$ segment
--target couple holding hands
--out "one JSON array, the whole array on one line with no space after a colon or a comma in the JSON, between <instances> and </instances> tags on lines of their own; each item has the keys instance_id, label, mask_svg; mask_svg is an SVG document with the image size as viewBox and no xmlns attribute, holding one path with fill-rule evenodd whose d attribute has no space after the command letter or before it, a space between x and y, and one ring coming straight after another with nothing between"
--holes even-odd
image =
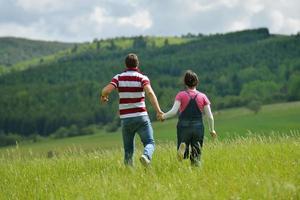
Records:
<instances>
[{"instance_id":1,"label":"couple holding hands","mask_svg":"<svg viewBox=\"0 0 300 200\"><path fill-rule=\"evenodd\" d=\"M135 134L138 133L144 146L143 154L140 157L140 162L146 167L150 165L155 146L152 126L146 109L145 100L145 94L146 94L157 113L157 119L163 121L176 115L179 113L179 117L177 125L177 158L181 161L190 157L191 166L200 166L201 150L203 144L204 134L204 130L203 117L205 116L208 122L208 126L210 133L213 138L217 137L214 127L214 119L210 107L210 102L206 95L198 91L196 88L199 82L197 74L189 70L184 73L184 83L187 89L176 94L174 105L168 112L164 113L161 110L155 94L151 86L150 81L147 76L143 75L140 71L138 58L136 54L131 53L126 56L125 61L126 68L125 71L114 76L109 84L103 88L100 99L103 102L107 102L109 94L117 88L119 95L119 110L122 128L122 134L124 149L124 161L125 165L133 166L134 140Z\"/></svg>"}]
</instances>

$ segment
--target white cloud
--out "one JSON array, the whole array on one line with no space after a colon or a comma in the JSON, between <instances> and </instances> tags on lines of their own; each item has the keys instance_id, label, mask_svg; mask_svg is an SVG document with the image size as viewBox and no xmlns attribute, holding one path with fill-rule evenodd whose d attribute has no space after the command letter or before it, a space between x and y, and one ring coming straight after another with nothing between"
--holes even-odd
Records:
<instances>
[{"instance_id":1,"label":"white cloud","mask_svg":"<svg viewBox=\"0 0 300 200\"><path fill-rule=\"evenodd\" d=\"M300 32L300 19L298 19L288 18L286 21L286 27L287 25L286 29L285 27L282 28L284 29L280 32L288 34L291 33L295 33Z\"/></svg>"},{"instance_id":2,"label":"white cloud","mask_svg":"<svg viewBox=\"0 0 300 200\"><path fill-rule=\"evenodd\" d=\"M232 8L237 6L240 1L238 0L220 0L220 3L229 8Z\"/></svg>"},{"instance_id":3,"label":"white cloud","mask_svg":"<svg viewBox=\"0 0 300 200\"><path fill-rule=\"evenodd\" d=\"M272 33L294 34L300 31L300 2L297 0L221 0L151 0L125 0L121 1L117 0L32 0L0 0L0 36L6 35L26 37L41 39L52 39L72 41L86 41L95 38L108 38L119 36L148 35L179 35L189 33L202 33L207 34L224 32L261 27L268 27Z\"/></svg>"},{"instance_id":4,"label":"white cloud","mask_svg":"<svg viewBox=\"0 0 300 200\"><path fill-rule=\"evenodd\" d=\"M97 6L91 14L90 13L89 20L92 22L96 22L97 26L101 27L106 25L108 24L112 26L127 26L135 28L139 28L143 30L145 30L151 27L152 26L152 22L150 14L147 10L141 10L134 13L132 15L119 17L110 16L108 12L104 8L98 7Z\"/></svg>"},{"instance_id":5,"label":"white cloud","mask_svg":"<svg viewBox=\"0 0 300 200\"><path fill-rule=\"evenodd\" d=\"M233 22L231 24L229 27L229 31L237 31L247 29L250 27L250 22L248 18L243 18L245 19L240 19Z\"/></svg>"},{"instance_id":6,"label":"white cloud","mask_svg":"<svg viewBox=\"0 0 300 200\"><path fill-rule=\"evenodd\" d=\"M71 20L70 21L69 30L74 33L79 32L81 29L90 27L88 30L97 32L102 31L117 29L121 30L125 28L138 29L143 31L150 28L152 26L152 22L150 14L147 10L141 10L128 16L121 16L119 17L115 16L111 16L107 10L103 8L99 7L95 7L91 13L77 17Z\"/></svg>"},{"instance_id":7,"label":"white cloud","mask_svg":"<svg viewBox=\"0 0 300 200\"><path fill-rule=\"evenodd\" d=\"M253 14L256 13L260 12L265 8L264 3L263 1L259 0L248 0L243 2L244 6L245 9L249 12Z\"/></svg>"},{"instance_id":8,"label":"white cloud","mask_svg":"<svg viewBox=\"0 0 300 200\"><path fill-rule=\"evenodd\" d=\"M34 23L29 26L24 26L19 24L13 23L8 23L0 24L0 35L5 36L10 36L23 37L25 36L33 39L40 38L38 39L49 40L53 40L56 38L50 36L48 31L45 28L45 21L41 20L40 20L35 23Z\"/></svg>"},{"instance_id":9,"label":"white cloud","mask_svg":"<svg viewBox=\"0 0 300 200\"><path fill-rule=\"evenodd\" d=\"M206 12L223 7L228 8L232 8L238 5L238 0L223 0L207 1L199 0L201 1L193 0L187 0L186 3L189 10L193 12L193 11L198 12Z\"/></svg>"},{"instance_id":10,"label":"white cloud","mask_svg":"<svg viewBox=\"0 0 300 200\"><path fill-rule=\"evenodd\" d=\"M281 27L285 24L284 23L285 20L283 14L281 12L274 10L276 11L272 11L270 14L270 16L272 23L270 28L274 31L277 32L281 29L283 28Z\"/></svg>"},{"instance_id":11,"label":"white cloud","mask_svg":"<svg viewBox=\"0 0 300 200\"><path fill-rule=\"evenodd\" d=\"M277 10L275 10L270 13L271 24L270 27L271 31L278 33L295 33L299 31L300 31L300 19L295 19L290 17L284 16L285 15L281 12Z\"/></svg>"},{"instance_id":12,"label":"white cloud","mask_svg":"<svg viewBox=\"0 0 300 200\"><path fill-rule=\"evenodd\" d=\"M114 17L109 16L107 12L104 8L98 7L96 7L93 12L88 16L90 17L88 17L90 21L95 22L96 22L98 26L101 26L106 23L110 24L111 23L114 21L113 18Z\"/></svg>"},{"instance_id":13,"label":"white cloud","mask_svg":"<svg viewBox=\"0 0 300 200\"><path fill-rule=\"evenodd\" d=\"M46 12L57 11L65 8L66 3L65 2L67 1L57 0L16 0L16 5L20 6L20 7L29 12Z\"/></svg>"},{"instance_id":14,"label":"white cloud","mask_svg":"<svg viewBox=\"0 0 300 200\"><path fill-rule=\"evenodd\" d=\"M152 24L153 24L150 13L146 10L142 10L140 11L139 11L130 16L126 17L122 17L117 19L117 23L123 26L131 26L136 28L139 29L145 30L151 28Z\"/></svg>"}]
</instances>

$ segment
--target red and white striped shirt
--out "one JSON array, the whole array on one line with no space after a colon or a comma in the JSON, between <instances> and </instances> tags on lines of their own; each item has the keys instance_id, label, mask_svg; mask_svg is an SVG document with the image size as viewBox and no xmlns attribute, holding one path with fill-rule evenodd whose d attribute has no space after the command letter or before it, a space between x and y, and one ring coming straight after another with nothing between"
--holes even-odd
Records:
<instances>
[{"instance_id":1,"label":"red and white striped shirt","mask_svg":"<svg viewBox=\"0 0 300 200\"><path fill-rule=\"evenodd\" d=\"M113 77L112 81L109 83L119 90L119 111L121 119L126 118L141 116L148 115L146 108L145 101L145 93L143 89L145 85L150 84L148 77L140 73L139 68L127 68L124 72Z\"/></svg>"}]
</instances>

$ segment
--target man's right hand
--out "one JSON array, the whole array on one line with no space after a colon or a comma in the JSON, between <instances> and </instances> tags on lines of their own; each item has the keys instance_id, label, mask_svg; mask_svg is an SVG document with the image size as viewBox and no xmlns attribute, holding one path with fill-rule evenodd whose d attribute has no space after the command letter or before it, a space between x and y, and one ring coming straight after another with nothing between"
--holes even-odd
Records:
<instances>
[{"instance_id":1,"label":"man's right hand","mask_svg":"<svg viewBox=\"0 0 300 200\"><path fill-rule=\"evenodd\" d=\"M101 102L104 103L108 102L109 100L108 96L101 96Z\"/></svg>"}]
</instances>

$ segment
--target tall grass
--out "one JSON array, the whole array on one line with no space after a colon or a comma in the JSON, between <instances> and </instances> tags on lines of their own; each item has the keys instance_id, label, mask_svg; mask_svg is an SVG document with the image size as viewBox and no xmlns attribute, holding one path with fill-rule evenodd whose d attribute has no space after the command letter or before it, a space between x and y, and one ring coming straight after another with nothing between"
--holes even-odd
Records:
<instances>
[{"instance_id":1,"label":"tall grass","mask_svg":"<svg viewBox=\"0 0 300 200\"><path fill-rule=\"evenodd\" d=\"M300 199L300 138L298 133L294 135L263 137L256 136L245 138L241 137L233 140L225 140L205 143L202 158L202 166L198 168L191 167L189 161L179 162L176 159L175 143L157 145L151 167L146 169L141 166L138 160L142 148L139 144L135 156L135 168L126 168L123 164L123 154L121 148L113 150L97 150L90 152L86 152L79 148L71 148L48 159L46 153L43 157L32 154L23 155L18 148L7 150L6 155L2 154L0 161L0 199Z\"/></svg>"}]
</instances>

